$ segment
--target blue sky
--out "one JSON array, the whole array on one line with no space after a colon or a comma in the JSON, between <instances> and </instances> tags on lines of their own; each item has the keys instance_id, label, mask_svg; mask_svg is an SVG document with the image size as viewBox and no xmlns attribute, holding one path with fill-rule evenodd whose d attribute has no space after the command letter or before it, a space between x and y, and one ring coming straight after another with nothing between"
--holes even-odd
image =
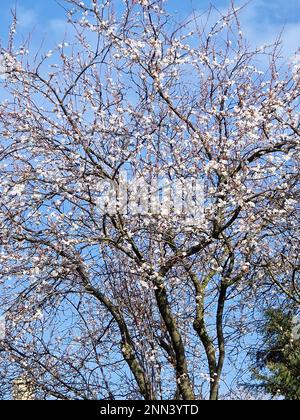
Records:
<instances>
[{"instance_id":1,"label":"blue sky","mask_svg":"<svg viewBox=\"0 0 300 420\"><path fill-rule=\"evenodd\" d=\"M270 43L285 26L284 39L284 55L291 55L300 44L300 0L251 0L242 15L242 20L244 31L252 44L259 45ZM35 26L32 40L35 45L43 38L45 38L58 43L64 32L64 11L55 0L2 0L0 22L0 36L2 41L5 37L6 29L8 25L10 13L10 9L17 5L18 13L20 24L19 30L19 35L26 34ZM227 8L231 0L167 0L169 10L179 15L188 15L193 8L199 11L205 10L212 4L222 11ZM123 0L115 0L117 4ZM237 5L241 4L241 1L236 1Z\"/></svg>"}]
</instances>

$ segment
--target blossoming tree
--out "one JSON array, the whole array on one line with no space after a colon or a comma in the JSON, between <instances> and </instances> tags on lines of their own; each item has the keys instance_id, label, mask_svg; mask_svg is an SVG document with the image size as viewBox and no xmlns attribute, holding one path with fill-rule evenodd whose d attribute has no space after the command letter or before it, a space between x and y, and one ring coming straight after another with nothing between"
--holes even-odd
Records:
<instances>
[{"instance_id":1,"label":"blossoming tree","mask_svg":"<svg viewBox=\"0 0 300 420\"><path fill-rule=\"evenodd\" d=\"M0 309L5 318L6 333L1 343L1 396L8 399L12 381L25 376L34 384L36 398L79 399L219 399L224 393L227 367L233 359L238 365L244 338L253 330L255 305L259 302L267 304L287 298L299 303L299 114L300 68L295 60L285 72L280 65L280 45L252 50L243 37L238 18L239 11L233 7L210 27L196 14L180 24L166 12L161 0L125 0L119 9L114 1L86 1L70 0L66 3L71 36L49 52L34 56L26 44L19 46L14 41L15 21L7 47L2 50L0 88L7 98L0 103L0 245ZM101 187L106 180L119 189L121 172L129 168L132 176L176 178L203 182L205 193L203 220L188 225L183 214L156 212L142 215L105 212Z\"/></svg>"}]
</instances>

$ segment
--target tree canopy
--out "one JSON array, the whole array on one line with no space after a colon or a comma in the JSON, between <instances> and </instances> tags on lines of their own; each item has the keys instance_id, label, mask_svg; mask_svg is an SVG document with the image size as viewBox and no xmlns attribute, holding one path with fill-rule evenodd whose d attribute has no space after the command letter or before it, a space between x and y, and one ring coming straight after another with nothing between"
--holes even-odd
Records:
<instances>
[{"instance_id":1,"label":"tree canopy","mask_svg":"<svg viewBox=\"0 0 300 420\"><path fill-rule=\"evenodd\" d=\"M293 312L285 311L281 309L270 309L266 311L264 324L261 331L262 336L263 348L256 353L255 367L253 371L253 376L259 383L258 388L263 390L274 397L283 397L287 400L300 400L300 324Z\"/></svg>"},{"instance_id":2,"label":"tree canopy","mask_svg":"<svg viewBox=\"0 0 300 420\"><path fill-rule=\"evenodd\" d=\"M70 0L65 2L66 22L70 34L50 51L31 51L30 40L16 40L17 21L13 21L7 44L2 50L0 89L5 99L0 102L0 314L5 317L5 336L1 339L0 371L2 399L11 399L11 384L20 377L34 386L36 399L180 399L184 400L238 398L238 384L257 324L258 310L281 303L283 297L300 305L299 266L299 163L300 130L299 125L300 70L298 55L287 65L282 64L279 40L273 47L251 48L244 37L239 20L240 10L233 5L215 22L194 13L182 22L167 12L161 0L125 0L119 8L114 1L81 2ZM142 179L133 196L138 197L133 206L120 206L124 170L130 182ZM295 355L283 352L284 363L265 366L284 377L286 362L295 364ZM117 194L115 211L107 210L111 200L106 188ZM198 185L203 186L203 200L197 201L194 196ZM159 185L162 179L167 185L162 199ZM272 345L277 343L277 334L268 336ZM186 186L178 195L180 181ZM187 206L187 188L191 200Z\"/></svg>"}]
</instances>

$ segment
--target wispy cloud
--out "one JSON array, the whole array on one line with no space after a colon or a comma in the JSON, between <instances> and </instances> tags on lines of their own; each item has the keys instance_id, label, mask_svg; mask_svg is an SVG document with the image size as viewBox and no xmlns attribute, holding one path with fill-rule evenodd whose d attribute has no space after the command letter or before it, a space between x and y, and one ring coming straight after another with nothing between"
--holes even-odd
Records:
<instances>
[{"instance_id":1,"label":"wispy cloud","mask_svg":"<svg viewBox=\"0 0 300 420\"><path fill-rule=\"evenodd\" d=\"M61 36L65 34L65 32L69 29L70 25L67 24L66 20L62 19L52 19L48 22L48 26L53 35Z\"/></svg>"},{"instance_id":2,"label":"wispy cloud","mask_svg":"<svg viewBox=\"0 0 300 420\"><path fill-rule=\"evenodd\" d=\"M23 29L31 28L37 24L38 23L38 19L37 15L35 11L31 9L26 9L22 6L18 6L17 10L18 24L20 28L25 28Z\"/></svg>"},{"instance_id":3,"label":"wispy cloud","mask_svg":"<svg viewBox=\"0 0 300 420\"><path fill-rule=\"evenodd\" d=\"M272 44L281 34L282 44L282 53L286 58L291 56L300 46L300 0L291 0L283 2L282 0L275 1L257 0L252 0L245 8L241 14L241 22L246 36L252 46L260 46L266 44Z\"/></svg>"}]
</instances>

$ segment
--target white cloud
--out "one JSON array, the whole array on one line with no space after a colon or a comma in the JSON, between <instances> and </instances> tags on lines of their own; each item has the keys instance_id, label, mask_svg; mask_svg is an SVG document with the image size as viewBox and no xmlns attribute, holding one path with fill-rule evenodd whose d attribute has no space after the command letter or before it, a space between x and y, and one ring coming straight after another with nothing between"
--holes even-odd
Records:
<instances>
[{"instance_id":1,"label":"white cloud","mask_svg":"<svg viewBox=\"0 0 300 420\"><path fill-rule=\"evenodd\" d=\"M280 35L282 40L282 54L284 58L289 58L295 53L300 46L300 0L294 0L288 4L288 9L280 17L280 12L284 6L285 0L278 0L274 1L266 0L253 0L245 6L244 0L236 1L236 7L244 6L240 12L240 19L243 32L245 37L253 48L273 44ZM228 0L228 3L222 8L213 8L208 20L206 20L205 10L198 9L198 14L204 14L199 20L202 24L207 23L206 28L209 29L222 15L226 15L232 1Z\"/></svg>"},{"instance_id":2,"label":"white cloud","mask_svg":"<svg viewBox=\"0 0 300 420\"><path fill-rule=\"evenodd\" d=\"M17 12L18 22L19 27L24 28L32 28L37 22L37 16L34 10L30 9L26 9L23 7L18 6Z\"/></svg>"},{"instance_id":3,"label":"white cloud","mask_svg":"<svg viewBox=\"0 0 300 420\"><path fill-rule=\"evenodd\" d=\"M68 27L66 20L60 19L51 19L49 22L49 26L50 30L54 32L55 35L63 35L66 31Z\"/></svg>"},{"instance_id":4,"label":"white cloud","mask_svg":"<svg viewBox=\"0 0 300 420\"><path fill-rule=\"evenodd\" d=\"M284 21L278 18L275 11L272 17L272 9L265 0L254 0L246 6L241 15L242 26L246 37L253 47L274 43L281 34L282 42L282 53L285 58L292 56L300 46L300 14L299 17L299 21L288 22L284 23ZM261 16L262 12L266 15ZM300 10L300 4L299 6L299 12Z\"/></svg>"}]
</instances>

